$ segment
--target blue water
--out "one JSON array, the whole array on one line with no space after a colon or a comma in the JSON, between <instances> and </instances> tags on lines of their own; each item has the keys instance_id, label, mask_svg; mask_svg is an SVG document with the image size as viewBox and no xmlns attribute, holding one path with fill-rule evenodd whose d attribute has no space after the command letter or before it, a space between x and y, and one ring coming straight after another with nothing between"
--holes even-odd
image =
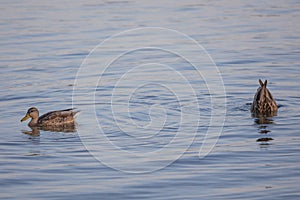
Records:
<instances>
[{"instance_id":1,"label":"blue water","mask_svg":"<svg viewBox=\"0 0 300 200\"><path fill-rule=\"evenodd\" d=\"M299 44L300 40L299 15L300 5L298 1L242 2L238 1L184 1L180 2L116 1L1 1L0 24L0 67L1 71L0 128L0 199L251 199L296 199L300 197L300 162L299 105L300 95ZM38 134L27 134L32 130L20 120L31 106L37 107L41 113L75 106L82 111L77 120L77 128L73 131L52 131L40 130ZM268 86L280 107L277 116L263 120L252 118L250 111L251 102L258 86L258 78L268 79Z\"/></svg>"}]
</instances>

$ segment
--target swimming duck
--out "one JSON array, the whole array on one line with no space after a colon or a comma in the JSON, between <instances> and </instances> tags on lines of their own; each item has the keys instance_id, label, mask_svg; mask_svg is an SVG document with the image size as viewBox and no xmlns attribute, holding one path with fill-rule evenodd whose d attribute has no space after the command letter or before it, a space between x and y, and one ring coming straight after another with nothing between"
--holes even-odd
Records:
<instances>
[{"instance_id":1,"label":"swimming duck","mask_svg":"<svg viewBox=\"0 0 300 200\"><path fill-rule=\"evenodd\" d=\"M24 121L31 117L31 121L27 124L31 127L33 127L40 126L38 127L52 126L56 126L71 125L75 123L74 120L76 116L76 114L80 111L76 111L73 109L60 110L56 111L49 112L39 117L39 112L37 108L33 107L29 108L26 114L21 120L22 123Z\"/></svg>"},{"instance_id":2,"label":"swimming duck","mask_svg":"<svg viewBox=\"0 0 300 200\"><path fill-rule=\"evenodd\" d=\"M260 86L257 90L256 94L255 94L253 102L251 108L251 112L256 115L265 115L272 116L276 115L276 113L278 109L278 107L272 95L268 89L267 88L267 80L265 80L264 84L259 78L259 82Z\"/></svg>"}]
</instances>

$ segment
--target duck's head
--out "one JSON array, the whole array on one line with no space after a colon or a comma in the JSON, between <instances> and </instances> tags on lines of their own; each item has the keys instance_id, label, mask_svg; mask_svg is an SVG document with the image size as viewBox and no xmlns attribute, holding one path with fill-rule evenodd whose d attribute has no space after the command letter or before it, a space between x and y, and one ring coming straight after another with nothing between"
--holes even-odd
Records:
<instances>
[{"instance_id":1,"label":"duck's head","mask_svg":"<svg viewBox=\"0 0 300 200\"><path fill-rule=\"evenodd\" d=\"M33 107L29 108L26 114L21 120L21 122L22 122L28 119L28 118L37 119L38 119L39 115L39 112L37 108Z\"/></svg>"}]
</instances>

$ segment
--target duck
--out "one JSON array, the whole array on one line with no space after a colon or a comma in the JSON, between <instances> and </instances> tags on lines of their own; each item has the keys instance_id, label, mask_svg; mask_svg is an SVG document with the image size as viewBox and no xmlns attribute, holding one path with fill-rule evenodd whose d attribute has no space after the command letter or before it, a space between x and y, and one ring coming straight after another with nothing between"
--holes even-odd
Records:
<instances>
[{"instance_id":1,"label":"duck","mask_svg":"<svg viewBox=\"0 0 300 200\"><path fill-rule=\"evenodd\" d=\"M268 89L267 86L267 81L266 79L263 83L261 79L259 79L259 83L260 85L254 97L253 102L251 106L251 112L255 115L274 116L277 114L278 107L276 102L271 93Z\"/></svg>"},{"instance_id":2,"label":"duck","mask_svg":"<svg viewBox=\"0 0 300 200\"><path fill-rule=\"evenodd\" d=\"M52 111L42 115L43 116L39 116L39 112L37 108L36 107L32 107L30 108L29 108L26 114L21 120L21 122L25 121L30 118L31 118L31 120L28 124L28 126L33 127L42 127L57 126L74 125L75 123L75 118L79 112L73 108L62 110Z\"/></svg>"}]
</instances>

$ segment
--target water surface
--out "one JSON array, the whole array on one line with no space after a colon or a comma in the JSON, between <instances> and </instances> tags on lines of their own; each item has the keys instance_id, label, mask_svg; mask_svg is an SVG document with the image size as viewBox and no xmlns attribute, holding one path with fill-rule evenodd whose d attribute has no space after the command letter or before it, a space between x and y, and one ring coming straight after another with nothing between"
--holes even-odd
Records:
<instances>
[{"instance_id":1,"label":"water surface","mask_svg":"<svg viewBox=\"0 0 300 200\"><path fill-rule=\"evenodd\" d=\"M299 96L299 1L250 2L230 1L191 1L162 3L123 1L80 2L76 1L2 1L0 18L1 100L0 169L1 199L198 199L295 199L300 197L299 187L300 173ZM96 109L95 115L90 117L83 113L78 118L78 130L87 130L90 141L101 132L92 125L93 117L97 118L110 141L124 151L149 153L162 148L172 140L180 127L182 112L188 114L182 127L188 134L175 142L163 159L142 160L146 167L162 166L181 150L185 150L183 155L162 169L146 173L128 173L113 168L110 164L121 164L131 170L135 162L123 158L116 152L106 149L105 143L99 145L110 163L101 163L90 154L77 132L60 132L40 130L39 135L23 134L31 129L19 121L30 106L37 106L42 113L52 110L72 107L72 96L76 75L85 58L94 47L106 39L125 30L143 27L160 27L172 29L188 35L204 47L218 67L223 80L226 93L226 117L222 133L210 154L204 158L199 159L199 152L212 112L210 92L205 84L205 78L196 74L191 64L176 55L164 51L144 49L123 56L114 62L99 83L82 85L82 99L76 102L85 111ZM270 89L280 107L277 116L262 121L252 118L249 110L253 96L258 86L258 78L268 79ZM196 92L197 109L193 107L195 101L184 88L183 79L175 78L170 69L184 75ZM157 41L152 34L153 41L180 50L182 44L177 38L167 38ZM125 84L119 85L114 96L115 116L111 113L110 94L119 79ZM133 35L127 43L114 44L122 49L138 38L151 37L146 35ZM78 76L82 82L98 77L99 73ZM95 95L95 104L84 97L86 91L93 91ZM101 55L104 60L116 52L107 51ZM190 57L199 57L199 53L188 48ZM150 122L167 116L165 124ZM210 70L206 59L200 70ZM129 69L136 69L127 77L121 77ZM185 146L191 137L195 137L189 149ZM140 81L152 81L141 88ZM127 93L133 90L132 96L127 103ZM201 117L198 124L194 124L199 112ZM168 88L177 88L178 95ZM151 130L162 130L157 134ZM144 66L139 69L132 66ZM150 131L137 131L142 129ZM130 126L134 122L136 126Z\"/></svg>"}]
</instances>

